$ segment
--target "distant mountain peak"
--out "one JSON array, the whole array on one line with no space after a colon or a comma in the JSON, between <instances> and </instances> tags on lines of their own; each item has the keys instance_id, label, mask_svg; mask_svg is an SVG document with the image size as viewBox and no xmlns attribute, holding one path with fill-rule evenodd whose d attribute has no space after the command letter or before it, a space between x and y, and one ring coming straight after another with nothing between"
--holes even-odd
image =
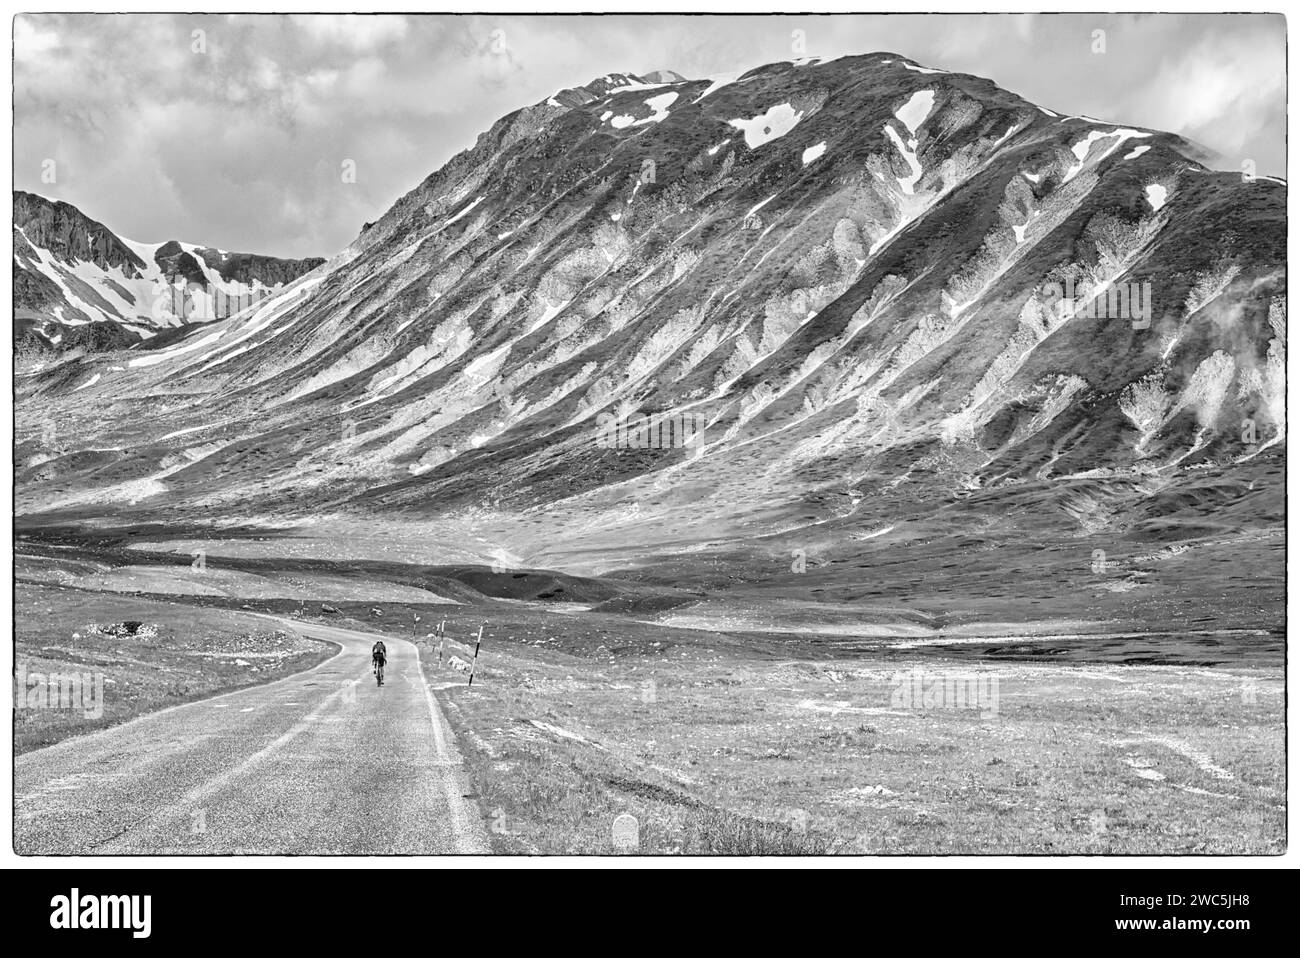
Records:
<instances>
[{"instance_id":1,"label":"distant mountain peak","mask_svg":"<svg viewBox=\"0 0 1300 958\"><path fill-rule=\"evenodd\" d=\"M642 79L648 83L669 83L688 82L686 77L674 71L666 69L658 69L642 75Z\"/></svg>"},{"instance_id":2,"label":"distant mountain peak","mask_svg":"<svg viewBox=\"0 0 1300 958\"><path fill-rule=\"evenodd\" d=\"M132 347L152 339L162 331L219 318L250 304L324 263L323 258L292 260L219 250L170 240L155 245L124 239L71 204L26 191L14 191L14 227L15 349L31 363L40 363L73 349L116 349Z\"/></svg>"}]
</instances>

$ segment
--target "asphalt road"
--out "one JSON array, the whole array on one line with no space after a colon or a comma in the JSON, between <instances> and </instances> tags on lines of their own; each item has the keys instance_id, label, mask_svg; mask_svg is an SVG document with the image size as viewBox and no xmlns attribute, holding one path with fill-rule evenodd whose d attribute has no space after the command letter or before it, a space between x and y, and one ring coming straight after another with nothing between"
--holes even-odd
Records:
<instances>
[{"instance_id":1,"label":"asphalt road","mask_svg":"<svg viewBox=\"0 0 1300 958\"><path fill-rule=\"evenodd\" d=\"M133 854L420 855L488 853L487 838L450 730L425 682L416 646L399 638L384 637L389 655L384 687L377 687L369 664L374 635L333 627L277 620L302 634L337 642L342 651L322 664L276 682L153 713L115 727L21 755L15 762L14 845L17 854L129 855Z\"/></svg>"}]
</instances>

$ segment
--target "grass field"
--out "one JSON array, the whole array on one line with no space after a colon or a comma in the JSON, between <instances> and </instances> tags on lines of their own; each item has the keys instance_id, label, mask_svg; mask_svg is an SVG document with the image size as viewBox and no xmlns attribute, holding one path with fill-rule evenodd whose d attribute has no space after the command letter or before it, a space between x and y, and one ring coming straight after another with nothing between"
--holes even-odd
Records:
<instances>
[{"instance_id":1,"label":"grass field","mask_svg":"<svg viewBox=\"0 0 1300 958\"><path fill-rule=\"evenodd\" d=\"M25 691L14 681L15 702L31 705L14 709L15 753L20 753L130 719L138 715L245 686L267 682L317 663L334 654L334 646L274 629L254 618L185 604L18 583L15 595L16 665L25 678ZM38 690L50 674L91 676L97 692L58 707L40 703ZM119 624L137 620L147 627L140 635L120 635L98 631L95 627Z\"/></svg>"},{"instance_id":2,"label":"grass field","mask_svg":"<svg viewBox=\"0 0 1300 958\"><path fill-rule=\"evenodd\" d=\"M467 752L495 847L500 852L606 854L614 850L613 821L624 812L638 819L640 852L654 854L1279 854L1285 847L1285 805L1282 680L1278 670L967 663L918 658L893 662L772 660L686 651L614 657L598 663L557 651L493 644L482 656L472 690L461 673L434 675ZM958 677L984 691L975 708L925 707L925 694L900 703L902 688L951 688Z\"/></svg>"}]
</instances>

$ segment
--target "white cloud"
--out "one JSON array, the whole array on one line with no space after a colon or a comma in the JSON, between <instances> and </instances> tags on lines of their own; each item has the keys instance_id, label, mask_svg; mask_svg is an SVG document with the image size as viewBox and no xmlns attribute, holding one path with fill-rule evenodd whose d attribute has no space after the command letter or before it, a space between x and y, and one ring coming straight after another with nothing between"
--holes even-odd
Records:
<instances>
[{"instance_id":1,"label":"white cloud","mask_svg":"<svg viewBox=\"0 0 1300 958\"><path fill-rule=\"evenodd\" d=\"M405 17L394 15L300 15L293 18L294 25L309 40L319 44L339 46L358 52L370 51L405 38L409 26Z\"/></svg>"},{"instance_id":2,"label":"white cloud","mask_svg":"<svg viewBox=\"0 0 1300 958\"><path fill-rule=\"evenodd\" d=\"M18 15L14 22L14 56L18 62L28 62L46 52L59 46L59 37L57 31L50 29L43 29L35 23L33 18L25 15Z\"/></svg>"},{"instance_id":3,"label":"white cloud","mask_svg":"<svg viewBox=\"0 0 1300 958\"><path fill-rule=\"evenodd\" d=\"M1050 109L1179 132L1232 156L1228 169L1250 156L1266 176L1284 173L1284 22L1280 16L1025 16L677 17L660 16L516 17L503 15L368 17L19 15L15 20L15 185L65 199L135 240L180 238L232 249L282 255L329 255L353 240L361 226L461 150L500 116L605 73L672 69L699 78L789 58L791 29L805 29L809 54L830 56L888 50L923 64L979 75ZM358 162L357 183L340 184L339 163L346 157ZM41 162L48 157L58 161L58 184L40 182ZM1108 29L1107 54L1091 53L1091 30ZM191 33L204 28L208 53L192 53Z\"/></svg>"},{"instance_id":4,"label":"white cloud","mask_svg":"<svg viewBox=\"0 0 1300 958\"><path fill-rule=\"evenodd\" d=\"M1285 102L1285 57L1281 47L1258 42L1258 38L1223 37L1204 41L1166 58L1157 74L1137 92L1133 99L1134 112L1167 130L1189 136L1225 152L1234 167L1259 130L1275 122Z\"/></svg>"}]
</instances>

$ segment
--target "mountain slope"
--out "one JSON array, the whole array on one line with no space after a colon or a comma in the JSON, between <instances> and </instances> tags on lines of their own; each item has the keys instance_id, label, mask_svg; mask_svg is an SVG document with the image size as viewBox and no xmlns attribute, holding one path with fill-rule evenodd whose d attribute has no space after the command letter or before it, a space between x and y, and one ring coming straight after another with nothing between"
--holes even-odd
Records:
<instances>
[{"instance_id":1,"label":"mountain slope","mask_svg":"<svg viewBox=\"0 0 1300 958\"><path fill-rule=\"evenodd\" d=\"M19 511L126 517L166 509L175 519L377 517L413 524L492 517L494 543L515 558L562 567L556 551L633 535L642 554L834 529L839 542L895 543L904 523L988 521L972 504L957 517L946 512L971 496L1028 497L1056 536L1106 528L1145 529L1159 539L1162 516L1195 510L1206 468L1227 477L1214 494L1228 513L1252 474L1285 452L1285 184L1210 171L1197 147L1169 134L1055 114L972 76L936 71L888 53L770 64L733 79L604 77L506 116L367 227L348 249L243 315L212 324L140 357L106 356L19 379L24 408L54 413L63 439L43 443L41 417L20 415ZM647 442L637 425L668 421L667 443Z\"/></svg>"},{"instance_id":2,"label":"mountain slope","mask_svg":"<svg viewBox=\"0 0 1300 958\"><path fill-rule=\"evenodd\" d=\"M324 263L324 259L286 260L184 244L174 240L159 244L142 244L123 239L70 204L17 190L14 194L14 341L20 362L40 362L73 349L105 350L126 348L156 336L160 331L230 317L258 303L288 282Z\"/></svg>"}]
</instances>

